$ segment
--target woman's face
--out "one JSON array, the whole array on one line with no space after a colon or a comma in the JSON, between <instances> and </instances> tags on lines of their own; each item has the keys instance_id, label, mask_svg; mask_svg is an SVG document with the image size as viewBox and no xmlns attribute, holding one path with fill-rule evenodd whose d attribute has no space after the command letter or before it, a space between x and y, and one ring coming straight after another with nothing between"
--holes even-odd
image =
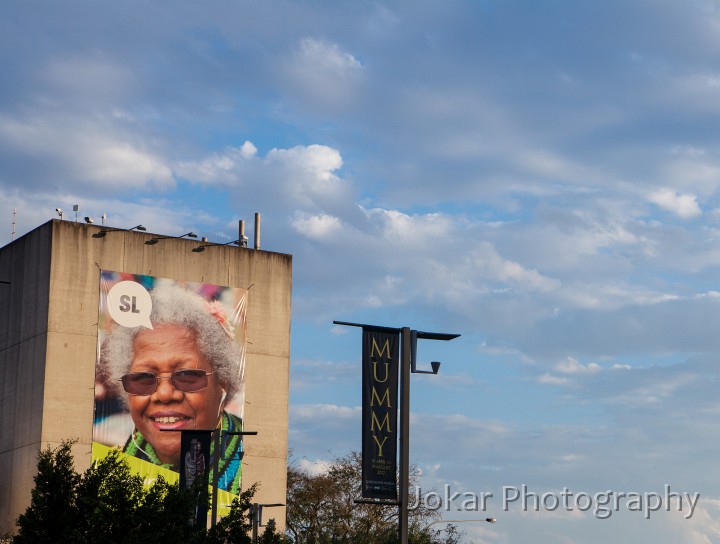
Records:
<instances>
[{"instance_id":1,"label":"woman's face","mask_svg":"<svg viewBox=\"0 0 720 544\"><path fill-rule=\"evenodd\" d=\"M132 419L144 438L150 442L163 463L179 464L180 454L181 432L167 432L185 429L214 429L221 409L222 389L214 374L208 377L208 386L196 392L184 392L176 389L170 379L159 379L156 391L150 395L128 395L128 402ZM196 334L183 325L157 325L153 330L145 330L137 335L134 342L134 357L128 372L151 372L159 376L170 376L174 371L182 369L201 369L211 373L214 369L208 360L201 354L196 346Z\"/></svg>"}]
</instances>

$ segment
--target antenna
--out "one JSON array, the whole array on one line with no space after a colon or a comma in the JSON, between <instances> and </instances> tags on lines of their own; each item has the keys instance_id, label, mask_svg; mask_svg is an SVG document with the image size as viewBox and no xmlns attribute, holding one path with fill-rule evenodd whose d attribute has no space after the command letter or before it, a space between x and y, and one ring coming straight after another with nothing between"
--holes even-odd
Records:
<instances>
[{"instance_id":1,"label":"antenna","mask_svg":"<svg viewBox=\"0 0 720 544\"><path fill-rule=\"evenodd\" d=\"M102 220L102 225L104 226L107 215L106 213L103 213L101 218Z\"/></svg>"},{"instance_id":2,"label":"antenna","mask_svg":"<svg viewBox=\"0 0 720 544\"><path fill-rule=\"evenodd\" d=\"M11 240L14 241L14 237L16 232L15 228L16 226L16 208L14 208L13 211L12 233L12 237Z\"/></svg>"},{"instance_id":3,"label":"antenna","mask_svg":"<svg viewBox=\"0 0 720 544\"><path fill-rule=\"evenodd\" d=\"M77 222L78 218L78 214L79 206L80 205L77 204L73 205L73 210L75 213L75 222Z\"/></svg>"}]
</instances>

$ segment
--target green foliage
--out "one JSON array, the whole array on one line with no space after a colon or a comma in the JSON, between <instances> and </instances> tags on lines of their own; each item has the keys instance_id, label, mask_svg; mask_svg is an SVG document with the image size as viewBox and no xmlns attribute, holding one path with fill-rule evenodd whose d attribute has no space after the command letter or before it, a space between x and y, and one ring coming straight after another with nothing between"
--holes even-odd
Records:
<instances>
[{"instance_id":1,"label":"green foliage","mask_svg":"<svg viewBox=\"0 0 720 544\"><path fill-rule=\"evenodd\" d=\"M277 533L276 523L274 519L270 519L267 523L266 527L262 535L259 537L258 542L260 544L292 544L292 541L286 536Z\"/></svg>"},{"instance_id":2,"label":"green foliage","mask_svg":"<svg viewBox=\"0 0 720 544\"><path fill-rule=\"evenodd\" d=\"M195 487L184 490L159 478L150 486L145 486L141 477L131 473L129 467L116 451L94 464L81 475L75 472L71 449L74 441L65 441L56 450L49 447L41 452L30 506L17 520L18 533L13 540L14 544L172 544L180 542L190 544L211 544L250 543L252 524L249 508L258 485L254 485L233 502L230 513L208 532L195 529L192 524L202 482L199 478ZM285 544L284 537L276 535L274 529L267 528L261 542L268 544Z\"/></svg>"},{"instance_id":3,"label":"green foliage","mask_svg":"<svg viewBox=\"0 0 720 544\"><path fill-rule=\"evenodd\" d=\"M17 544L62 544L74 542L67 528L77 525L76 493L81 477L75 472L71 449L74 441L67 441L55 450L48 447L40 453L38 463L38 474L34 477L35 486L31 494L31 505L18 520L19 533L13 541Z\"/></svg>"},{"instance_id":4,"label":"green foliage","mask_svg":"<svg viewBox=\"0 0 720 544\"><path fill-rule=\"evenodd\" d=\"M252 519L250 515L250 508L252 500L257 488L257 484L253 484L250 488L240 494L239 498L235 498L232 503L230 513L219 521L216 526L210 529L208 533L208 544L251 544L251 539L249 535L252 528Z\"/></svg>"}]
</instances>

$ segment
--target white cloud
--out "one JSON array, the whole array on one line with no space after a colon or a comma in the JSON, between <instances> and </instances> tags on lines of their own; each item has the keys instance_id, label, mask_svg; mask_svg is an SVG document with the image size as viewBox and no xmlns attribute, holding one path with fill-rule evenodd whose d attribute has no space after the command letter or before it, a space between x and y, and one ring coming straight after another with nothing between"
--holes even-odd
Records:
<instances>
[{"instance_id":1,"label":"white cloud","mask_svg":"<svg viewBox=\"0 0 720 544\"><path fill-rule=\"evenodd\" d=\"M571 381L567 378L552 375L548 373L545 373L537 378L537 382L544 385L567 385Z\"/></svg>"},{"instance_id":2,"label":"white cloud","mask_svg":"<svg viewBox=\"0 0 720 544\"><path fill-rule=\"evenodd\" d=\"M297 461L297 468L311 475L315 476L327 473L330 468L333 464L333 461L320 459L313 461L304 458Z\"/></svg>"},{"instance_id":3,"label":"white cloud","mask_svg":"<svg viewBox=\"0 0 720 544\"><path fill-rule=\"evenodd\" d=\"M363 69L362 65L355 56L344 50L337 44L306 36L299 43L288 59L284 63L284 71L289 83L289 100L304 99L312 108L332 109L348 105L357 97Z\"/></svg>"},{"instance_id":4,"label":"white cloud","mask_svg":"<svg viewBox=\"0 0 720 544\"><path fill-rule=\"evenodd\" d=\"M592 362L584 365L572 357L568 357L564 360L559 362L555 365L555 369L559 372L566 374L593 374L601 371L602 367L596 363Z\"/></svg>"},{"instance_id":5,"label":"white cloud","mask_svg":"<svg viewBox=\"0 0 720 544\"><path fill-rule=\"evenodd\" d=\"M349 185L336 173L343 167L343 160L338 150L327 146L314 144L286 149L273 147L264 158L259 156L253 143L247 140L241 147L225 149L197 160L179 162L174 169L180 177L196 183L218 185L243 192L238 193L243 200L247 199L246 190L252 187L254 199L264 201L270 207L291 215L297 211L300 215L300 222L309 220L307 212L328 211L351 204L350 196L346 194ZM326 213L322 213L317 216L322 217Z\"/></svg>"},{"instance_id":6,"label":"white cloud","mask_svg":"<svg viewBox=\"0 0 720 544\"><path fill-rule=\"evenodd\" d=\"M686 219L703 214L694 194L681 194L671 189L663 188L653 192L648 195L648 199L663 209L671 212L682 218Z\"/></svg>"},{"instance_id":7,"label":"white cloud","mask_svg":"<svg viewBox=\"0 0 720 544\"><path fill-rule=\"evenodd\" d=\"M330 237L341 228L341 221L336 217L322 214L320 215L308 215L299 212L291 223L294 230L299 233L310 238L321 239Z\"/></svg>"},{"instance_id":8,"label":"white cloud","mask_svg":"<svg viewBox=\"0 0 720 544\"><path fill-rule=\"evenodd\" d=\"M349 407L330 404L307 404L303 405L294 405L290 410L292 419L299 422L303 420L310 421L329 421L333 419L337 421L357 420L360 416L361 412L361 407Z\"/></svg>"},{"instance_id":9,"label":"white cloud","mask_svg":"<svg viewBox=\"0 0 720 544\"><path fill-rule=\"evenodd\" d=\"M341 50L337 44L333 44L312 38L306 37L301 40L296 55L296 59L303 68L316 72L322 72L328 74L333 74L339 77L354 73L361 68L361 63L352 55Z\"/></svg>"},{"instance_id":10,"label":"white cloud","mask_svg":"<svg viewBox=\"0 0 720 544\"><path fill-rule=\"evenodd\" d=\"M44 118L20 119L0 116L0 142L13 157L24 156L38 163L32 168L42 168L46 183L54 178L52 170L63 179L70 179L73 184L93 185L107 191L139 187L167 190L175 187L171 170L162 157L150 150L139 145L131 138L120 133L110 124L100 121L48 116Z\"/></svg>"}]
</instances>

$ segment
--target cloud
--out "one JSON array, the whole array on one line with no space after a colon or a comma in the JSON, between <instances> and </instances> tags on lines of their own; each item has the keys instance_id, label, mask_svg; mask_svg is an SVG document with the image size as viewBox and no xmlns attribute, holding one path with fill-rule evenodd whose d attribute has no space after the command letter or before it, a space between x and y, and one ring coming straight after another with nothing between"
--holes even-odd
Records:
<instances>
[{"instance_id":1,"label":"cloud","mask_svg":"<svg viewBox=\"0 0 720 544\"><path fill-rule=\"evenodd\" d=\"M682 218L686 219L701 215L702 211L695 196L691 194L682 194L667 188L662 188L648 195L648 199L663 209L671 212Z\"/></svg>"},{"instance_id":2,"label":"cloud","mask_svg":"<svg viewBox=\"0 0 720 544\"><path fill-rule=\"evenodd\" d=\"M82 186L85 190L111 192L133 188L169 190L175 186L171 171L164 158L116 129L107 119L91 120L62 116L45 116L41 118L21 118L0 116L0 143L3 149L0 153L4 165L0 170L0 178L11 184L18 183L17 169L22 169L23 184L37 186L49 186L60 183L71 186Z\"/></svg>"},{"instance_id":3,"label":"cloud","mask_svg":"<svg viewBox=\"0 0 720 544\"><path fill-rule=\"evenodd\" d=\"M292 222L292 226L295 231L310 238L319 239L329 238L342 227L341 222L339 218L323 214L319 215L310 215L298 213Z\"/></svg>"},{"instance_id":4,"label":"cloud","mask_svg":"<svg viewBox=\"0 0 720 544\"><path fill-rule=\"evenodd\" d=\"M566 374L577 374L596 373L601 371L603 369L596 363L592 362L585 365L582 364L572 357L568 357L564 360L559 362L555 365L555 369L559 372Z\"/></svg>"},{"instance_id":5,"label":"cloud","mask_svg":"<svg viewBox=\"0 0 720 544\"><path fill-rule=\"evenodd\" d=\"M358 95L358 88L362 83L363 67L360 61L350 53L342 49L338 44L311 37L304 37L299 42L290 55L283 63L283 73L295 95L294 99L301 98L312 108L337 109L347 107Z\"/></svg>"},{"instance_id":6,"label":"cloud","mask_svg":"<svg viewBox=\"0 0 720 544\"><path fill-rule=\"evenodd\" d=\"M327 212L338 211L352 204L348 184L336 173L344 165L339 151L328 146L313 144L286 149L276 148L269 150L265 157L259 156L256 146L248 140L241 147L225 149L196 160L178 162L174 169L179 177L196 184L215 185L229 189L243 199L248 188L252 188L254 198L267 204L271 212L276 211L287 217L295 213L301 214L300 223L317 225L330 219L312 220L302 214L315 211Z\"/></svg>"},{"instance_id":7,"label":"cloud","mask_svg":"<svg viewBox=\"0 0 720 544\"><path fill-rule=\"evenodd\" d=\"M567 378L555 376L548 373L545 373L537 378L537 382L544 385L567 385L571 381Z\"/></svg>"}]
</instances>

